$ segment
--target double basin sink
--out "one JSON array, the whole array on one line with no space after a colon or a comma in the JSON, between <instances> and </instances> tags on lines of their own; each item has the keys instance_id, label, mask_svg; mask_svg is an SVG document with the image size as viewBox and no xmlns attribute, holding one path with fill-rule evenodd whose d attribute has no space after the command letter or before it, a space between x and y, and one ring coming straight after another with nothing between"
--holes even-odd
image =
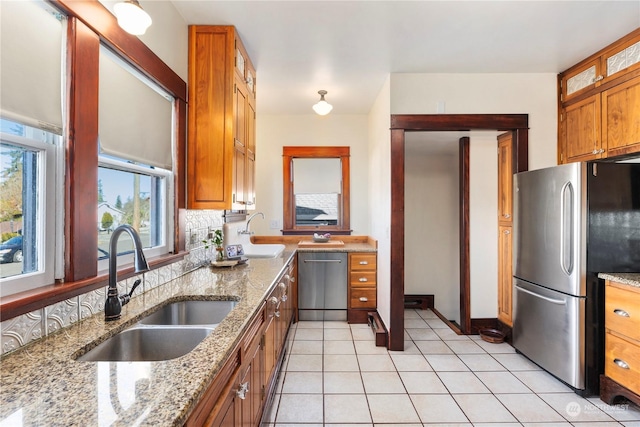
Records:
<instances>
[{"instance_id":1,"label":"double basin sink","mask_svg":"<svg viewBox=\"0 0 640 427\"><path fill-rule=\"evenodd\" d=\"M182 356L188 353L207 337L235 306L238 301L196 301L191 300L170 303L145 317L134 325L122 331L93 348L75 359L79 361L158 361L174 359Z\"/></svg>"}]
</instances>

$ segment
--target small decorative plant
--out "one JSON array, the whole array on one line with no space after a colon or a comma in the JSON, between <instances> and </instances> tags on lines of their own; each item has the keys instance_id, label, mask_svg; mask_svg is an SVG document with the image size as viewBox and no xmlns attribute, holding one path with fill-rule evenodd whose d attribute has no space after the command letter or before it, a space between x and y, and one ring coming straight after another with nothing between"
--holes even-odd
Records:
<instances>
[{"instance_id":1,"label":"small decorative plant","mask_svg":"<svg viewBox=\"0 0 640 427\"><path fill-rule=\"evenodd\" d=\"M216 229L215 231L209 232L208 239L203 240L205 249L209 249L209 246L214 246L217 253L216 258L217 261L222 261L224 258L223 235L221 229Z\"/></svg>"}]
</instances>

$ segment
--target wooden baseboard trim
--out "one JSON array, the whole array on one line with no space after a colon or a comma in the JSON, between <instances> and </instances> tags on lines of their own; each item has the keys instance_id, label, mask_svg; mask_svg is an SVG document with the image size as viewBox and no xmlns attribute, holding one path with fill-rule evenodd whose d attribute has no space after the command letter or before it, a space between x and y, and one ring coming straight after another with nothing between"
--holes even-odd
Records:
<instances>
[{"instance_id":1,"label":"wooden baseboard trim","mask_svg":"<svg viewBox=\"0 0 640 427\"><path fill-rule=\"evenodd\" d=\"M388 332L377 311L372 312L367 313L370 326L375 336L375 340L376 346L383 346L387 347L388 339Z\"/></svg>"},{"instance_id":2,"label":"wooden baseboard trim","mask_svg":"<svg viewBox=\"0 0 640 427\"><path fill-rule=\"evenodd\" d=\"M623 397L640 406L640 395L628 389L605 375L601 374L600 377L600 399L609 405L613 405L618 398Z\"/></svg>"},{"instance_id":3,"label":"wooden baseboard trim","mask_svg":"<svg viewBox=\"0 0 640 427\"><path fill-rule=\"evenodd\" d=\"M424 310L429 309L434 307L434 295L420 295L415 294L411 295L404 295L404 309L420 309Z\"/></svg>"}]
</instances>

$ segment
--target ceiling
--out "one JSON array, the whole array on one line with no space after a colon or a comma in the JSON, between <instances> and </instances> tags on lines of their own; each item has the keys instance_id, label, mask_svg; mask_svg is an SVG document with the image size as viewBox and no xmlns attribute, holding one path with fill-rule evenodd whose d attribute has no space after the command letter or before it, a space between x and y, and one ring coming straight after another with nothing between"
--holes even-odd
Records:
<instances>
[{"instance_id":1,"label":"ceiling","mask_svg":"<svg viewBox=\"0 0 640 427\"><path fill-rule=\"evenodd\" d=\"M392 73L559 73L640 26L640 1L591 0L545 1L541 0L461 1L310 1L236 1L172 0L175 6L188 24L235 25L257 70L257 110L262 114L310 114L312 104L319 99L317 90L328 90L327 100L335 106L332 114L367 114L388 75Z\"/></svg>"}]
</instances>

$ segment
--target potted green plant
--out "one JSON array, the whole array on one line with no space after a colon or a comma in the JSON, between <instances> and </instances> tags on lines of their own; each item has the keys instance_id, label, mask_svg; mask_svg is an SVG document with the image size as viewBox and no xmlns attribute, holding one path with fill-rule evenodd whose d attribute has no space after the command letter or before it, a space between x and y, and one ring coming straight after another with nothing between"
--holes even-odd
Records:
<instances>
[{"instance_id":1,"label":"potted green plant","mask_svg":"<svg viewBox=\"0 0 640 427\"><path fill-rule=\"evenodd\" d=\"M217 229L212 233L210 232L207 239L203 241L205 249L207 249L211 246L215 247L216 253L216 261L220 261L224 260L223 234L221 229Z\"/></svg>"}]
</instances>

